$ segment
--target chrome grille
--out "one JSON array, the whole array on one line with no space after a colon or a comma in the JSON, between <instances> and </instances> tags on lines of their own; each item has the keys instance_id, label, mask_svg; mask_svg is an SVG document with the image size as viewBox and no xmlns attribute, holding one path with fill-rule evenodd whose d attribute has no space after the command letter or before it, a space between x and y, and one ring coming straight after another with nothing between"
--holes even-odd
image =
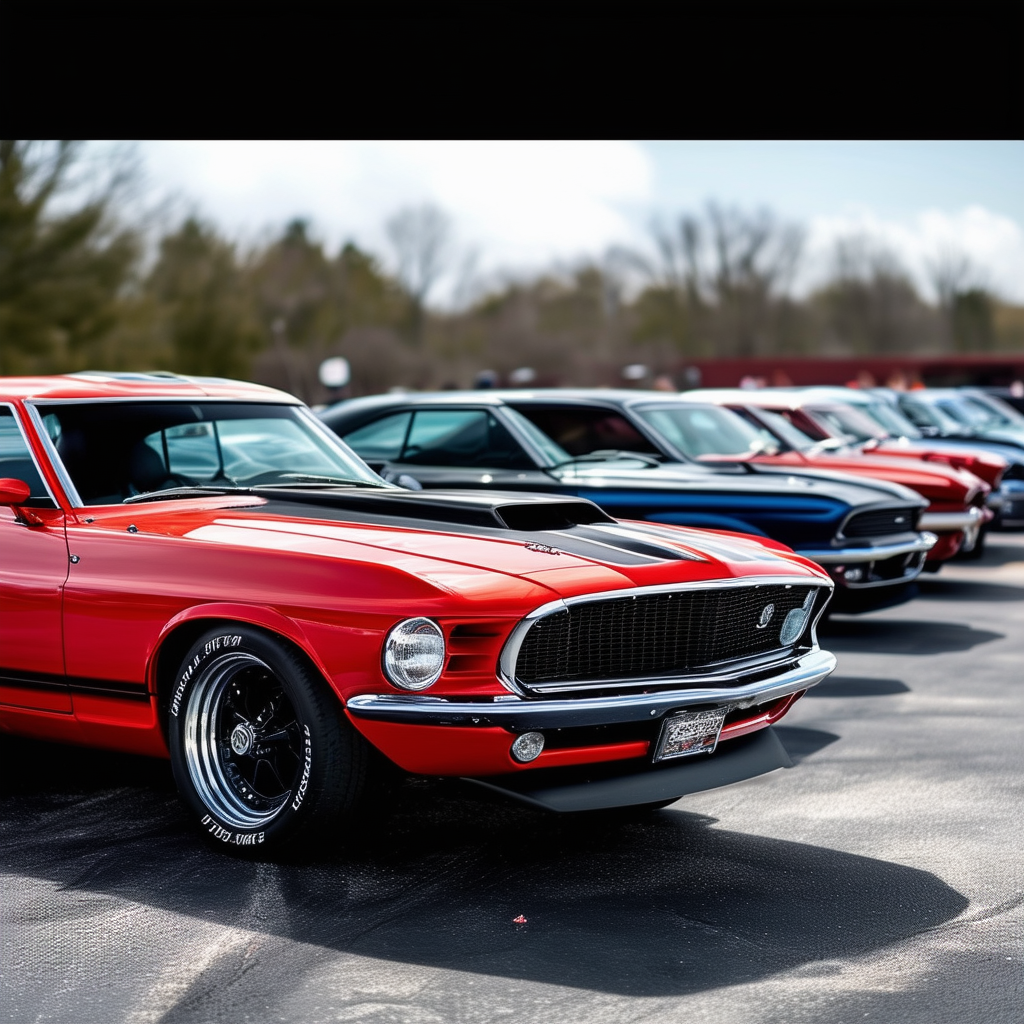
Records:
<instances>
[{"instance_id":1,"label":"chrome grille","mask_svg":"<svg viewBox=\"0 0 1024 1024\"><path fill-rule=\"evenodd\" d=\"M854 514L846 523L842 532L846 537L853 538L875 537L909 532L915 530L920 510L914 507L898 507L866 511Z\"/></svg>"},{"instance_id":2,"label":"chrome grille","mask_svg":"<svg viewBox=\"0 0 1024 1024\"><path fill-rule=\"evenodd\" d=\"M525 687L542 683L639 679L695 673L727 663L784 649L778 637L787 613L803 604L812 586L769 584L715 589L700 588L626 596L576 604L537 620L526 633L518 654L515 673L517 681ZM759 628L768 605L774 605L765 625Z\"/></svg>"}]
</instances>

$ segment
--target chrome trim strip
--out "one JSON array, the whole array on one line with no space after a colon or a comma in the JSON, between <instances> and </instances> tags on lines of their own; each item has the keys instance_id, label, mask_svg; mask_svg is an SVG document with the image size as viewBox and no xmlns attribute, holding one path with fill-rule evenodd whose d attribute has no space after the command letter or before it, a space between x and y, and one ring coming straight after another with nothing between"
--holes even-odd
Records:
<instances>
[{"instance_id":1,"label":"chrome trim strip","mask_svg":"<svg viewBox=\"0 0 1024 1024\"><path fill-rule=\"evenodd\" d=\"M30 440L16 408L13 403L5 401L0 403L0 407L5 407L10 409L13 420L25 445L26 449L40 479L56 509L61 509L60 503L49 484L31 444ZM44 439L48 440L44 430L42 434ZM28 410L31 418L31 410ZM35 419L32 423L35 427Z\"/></svg>"},{"instance_id":2,"label":"chrome trim strip","mask_svg":"<svg viewBox=\"0 0 1024 1024\"><path fill-rule=\"evenodd\" d=\"M815 686L836 668L836 657L829 652L818 650L805 656L791 669L773 678L738 687L685 689L646 694L560 700L505 700L488 703L447 700L443 698L399 695L364 695L350 698L345 707L355 717L402 723L433 724L463 727L500 726L514 731L584 726L655 720L669 712L695 705L712 704L738 710L784 697Z\"/></svg>"},{"instance_id":3,"label":"chrome trim strip","mask_svg":"<svg viewBox=\"0 0 1024 1024\"><path fill-rule=\"evenodd\" d=\"M923 532L913 540L900 543L870 547L843 548L819 550L797 549L797 553L822 565L856 563L883 560L897 555L930 551L938 539L934 533Z\"/></svg>"},{"instance_id":4,"label":"chrome trim strip","mask_svg":"<svg viewBox=\"0 0 1024 1024\"><path fill-rule=\"evenodd\" d=\"M515 669L519 653L527 632L537 619L566 610L573 605L599 602L643 595L766 585L813 586L832 589L834 582L814 577L791 575L780 576L748 576L729 579L706 580L680 584L656 585L599 592L558 599L540 606L528 614L514 627L501 651L498 663L498 677L503 686L515 695L526 696L527 692L515 679Z\"/></svg>"},{"instance_id":5,"label":"chrome trim strip","mask_svg":"<svg viewBox=\"0 0 1024 1024\"><path fill-rule=\"evenodd\" d=\"M924 513L921 517L919 523L919 529L933 531L962 530L969 529L977 524L982 515L982 510L974 506L963 512Z\"/></svg>"}]
</instances>

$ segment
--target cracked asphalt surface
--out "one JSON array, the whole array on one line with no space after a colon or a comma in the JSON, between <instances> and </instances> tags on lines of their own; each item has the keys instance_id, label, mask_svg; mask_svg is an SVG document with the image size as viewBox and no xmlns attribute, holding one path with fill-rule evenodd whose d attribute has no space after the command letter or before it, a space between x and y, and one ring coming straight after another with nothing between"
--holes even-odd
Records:
<instances>
[{"instance_id":1,"label":"cracked asphalt surface","mask_svg":"<svg viewBox=\"0 0 1024 1024\"><path fill-rule=\"evenodd\" d=\"M390 813L321 860L279 865L238 861L208 848L186 818L164 763L1 737L0 810L0 1017L3 1021L144 1022L264 1021L453 1022L757 1022L1015 1022L1024 1019L1024 865L1022 701L1024 682L1024 534L995 534L981 563L957 563L924 580L915 602L864 617L834 617L821 642L840 656L838 672L799 703L779 731L798 764L790 770L683 800L646 818L557 817L501 801L462 783L415 782L402 789Z\"/></svg>"}]
</instances>

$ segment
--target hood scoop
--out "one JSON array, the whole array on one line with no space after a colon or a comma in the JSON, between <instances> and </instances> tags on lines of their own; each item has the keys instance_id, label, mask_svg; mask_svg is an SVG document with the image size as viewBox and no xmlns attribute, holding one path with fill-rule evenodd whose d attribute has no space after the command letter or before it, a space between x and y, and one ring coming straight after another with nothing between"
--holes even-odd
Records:
<instances>
[{"instance_id":1,"label":"hood scoop","mask_svg":"<svg viewBox=\"0 0 1024 1024\"><path fill-rule=\"evenodd\" d=\"M253 489L260 496L276 504L282 500L375 517L414 519L461 526L497 529L518 532L529 532L563 530L582 525L615 523L613 519L592 502L581 499L568 500L554 496L467 492L381 490L377 491L304 490L263 487Z\"/></svg>"}]
</instances>

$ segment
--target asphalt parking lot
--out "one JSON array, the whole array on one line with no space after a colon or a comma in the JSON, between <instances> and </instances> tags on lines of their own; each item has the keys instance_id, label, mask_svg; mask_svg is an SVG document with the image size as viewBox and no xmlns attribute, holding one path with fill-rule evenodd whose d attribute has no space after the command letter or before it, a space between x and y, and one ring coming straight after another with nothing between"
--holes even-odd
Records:
<instances>
[{"instance_id":1,"label":"asphalt parking lot","mask_svg":"<svg viewBox=\"0 0 1024 1024\"><path fill-rule=\"evenodd\" d=\"M1024 1019L1024 858L1022 692L1024 685L1024 534L994 534L981 562L952 564L922 583L920 598L899 608L829 623L822 644L839 655L838 672L798 704L779 731L798 764L792 769L684 800L647 818L557 817L500 801L461 782L407 785L391 813L319 861L281 865L241 862L207 848L185 818L165 764L3 737L0 789L0 1020L15 1022L271 1021L448 1022L825 1022L1017 1022Z\"/></svg>"}]
</instances>

